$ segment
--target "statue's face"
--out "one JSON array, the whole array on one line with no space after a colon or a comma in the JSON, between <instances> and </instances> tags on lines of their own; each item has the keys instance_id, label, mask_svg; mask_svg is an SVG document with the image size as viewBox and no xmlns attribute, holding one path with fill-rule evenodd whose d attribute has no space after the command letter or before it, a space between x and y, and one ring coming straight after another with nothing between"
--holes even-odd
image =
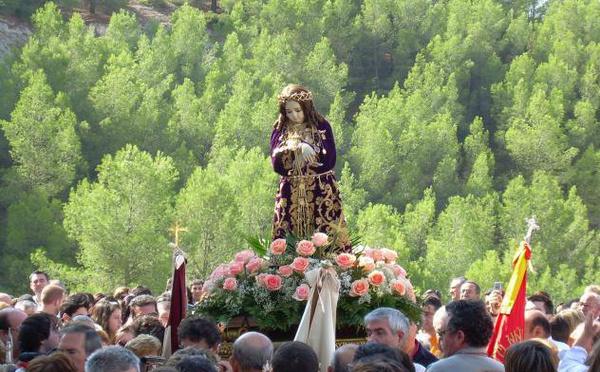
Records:
<instances>
[{"instance_id":1,"label":"statue's face","mask_svg":"<svg viewBox=\"0 0 600 372\"><path fill-rule=\"evenodd\" d=\"M304 117L304 113L299 103L295 101L289 101L285 103L285 110L287 118L292 122L298 124L303 123L305 118Z\"/></svg>"}]
</instances>

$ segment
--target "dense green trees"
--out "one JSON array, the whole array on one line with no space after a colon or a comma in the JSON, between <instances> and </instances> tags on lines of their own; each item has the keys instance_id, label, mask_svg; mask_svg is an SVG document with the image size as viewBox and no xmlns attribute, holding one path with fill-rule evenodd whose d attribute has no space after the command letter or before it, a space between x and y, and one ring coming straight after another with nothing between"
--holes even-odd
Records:
<instances>
[{"instance_id":1,"label":"dense green trees","mask_svg":"<svg viewBox=\"0 0 600 372\"><path fill-rule=\"evenodd\" d=\"M318 109L328 117L336 134L340 186L349 227L368 245L395 248L419 291L432 287L444 290L451 276L466 274L486 287L508 278L515 245L525 232L525 218L535 214L542 228L534 238L530 290L546 289L560 301L574 296L583 285L600 280L600 187L600 3L592 0L537 1L463 0L432 1L396 0L220 1L221 14L206 14L186 4L172 14L170 25L142 27L130 12L114 13L105 33L97 36L76 13L67 20L51 2L22 2L40 7L32 18L35 32L19 51L0 60L0 290L24 291L28 270L41 265L76 289L107 290L117 285L142 283L161 289L169 268L168 227L177 221L188 229L180 238L188 254L191 275L202 276L246 246L245 237L252 235L268 237L277 178L270 165L267 142L276 114L276 95L287 82L307 84L314 93ZM14 12L15 1L3 1L1 10ZM88 1L101 9L118 1Z\"/></svg>"}]
</instances>

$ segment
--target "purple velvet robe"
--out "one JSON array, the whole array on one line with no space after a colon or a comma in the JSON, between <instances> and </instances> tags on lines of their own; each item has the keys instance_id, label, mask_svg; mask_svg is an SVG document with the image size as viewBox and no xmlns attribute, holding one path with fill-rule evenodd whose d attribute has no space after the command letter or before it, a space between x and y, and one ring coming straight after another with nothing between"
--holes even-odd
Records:
<instances>
[{"instance_id":1,"label":"purple velvet robe","mask_svg":"<svg viewBox=\"0 0 600 372\"><path fill-rule=\"evenodd\" d=\"M336 152L334 138L330 124L326 121L322 121L317 127L309 126L304 130L304 142L312 146L317 154L318 164L312 164L304 165L299 172L293 166L295 154L291 151L285 151L275 155L275 150L282 146L288 137L286 128L280 131L274 128L271 137L271 158L274 170L281 175L279 189L275 199L275 208L273 222L273 239L286 237L288 231L300 238L309 238L314 232L323 232L336 239L336 245L346 251L350 246L337 183L333 169L336 162Z\"/></svg>"}]
</instances>

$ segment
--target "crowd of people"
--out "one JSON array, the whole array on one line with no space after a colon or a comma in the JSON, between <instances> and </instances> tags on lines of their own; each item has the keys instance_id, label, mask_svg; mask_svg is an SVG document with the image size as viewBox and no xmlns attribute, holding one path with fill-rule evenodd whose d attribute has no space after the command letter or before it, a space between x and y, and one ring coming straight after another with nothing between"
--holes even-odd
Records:
<instances>
[{"instance_id":1,"label":"crowd of people","mask_svg":"<svg viewBox=\"0 0 600 372\"><path fill-rule=\"evenodd\" d=\"M192 315L183 319L177 330L180 348L169 356L163 348L171 301L169 290L155 297L147 287L117 288L112 294L68 293L60 281L50 279L46 273L37 271L30 275L31 294L16 297L0 292L0 371L65 372L142 372L233 371L314 372L322 370L316 353L311 347L300 342L273 343L267 335L257 332L246 332L234 341L230 358L220 359L221 328L210 319ZM600 371L600 285L589 285L578 299L554 307L550 294L539 292L529 296L525 313L525 326L521 341L514 343L503 352L504 364L488 356L487 349L504 295L500 284L485 294L478 284L461 277L450 282L448 303L438 290L429 290L421 295L422 319L416 324L399 310L385 307L374 309L363 318L367 341L363 344L345 344L336 349L330 366L326 366L330 372L405 371L508 371ZM188 290L190 310L202 297L203 282L194 280Z\"/></svg>"}]
</instances>

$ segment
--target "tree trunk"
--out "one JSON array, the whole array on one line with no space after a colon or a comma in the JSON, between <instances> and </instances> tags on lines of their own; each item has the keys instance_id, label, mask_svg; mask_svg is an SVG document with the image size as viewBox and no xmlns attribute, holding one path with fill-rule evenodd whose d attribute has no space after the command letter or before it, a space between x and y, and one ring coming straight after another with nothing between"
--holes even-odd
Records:
<instances>
[{"instance_id":1,"label":"tree trunk","mask_svg":"<svg viewBox=\"0 0 600 372\"><path fill-rule=\"evenodd\" d=\"M95 14L96 8L96 0L88 0L88 9L90 14Z\"/></svg>"},{"instance_id":2,"label":"tree trunk","mask_svg":"<svg viewBox=\"0 0 600 372\"><path fill-rule=\"evenodd\" d=\"M216 12L217 10L217 0L211 0L211 10L212 12Z\"/></svg>"}]
</instances>

